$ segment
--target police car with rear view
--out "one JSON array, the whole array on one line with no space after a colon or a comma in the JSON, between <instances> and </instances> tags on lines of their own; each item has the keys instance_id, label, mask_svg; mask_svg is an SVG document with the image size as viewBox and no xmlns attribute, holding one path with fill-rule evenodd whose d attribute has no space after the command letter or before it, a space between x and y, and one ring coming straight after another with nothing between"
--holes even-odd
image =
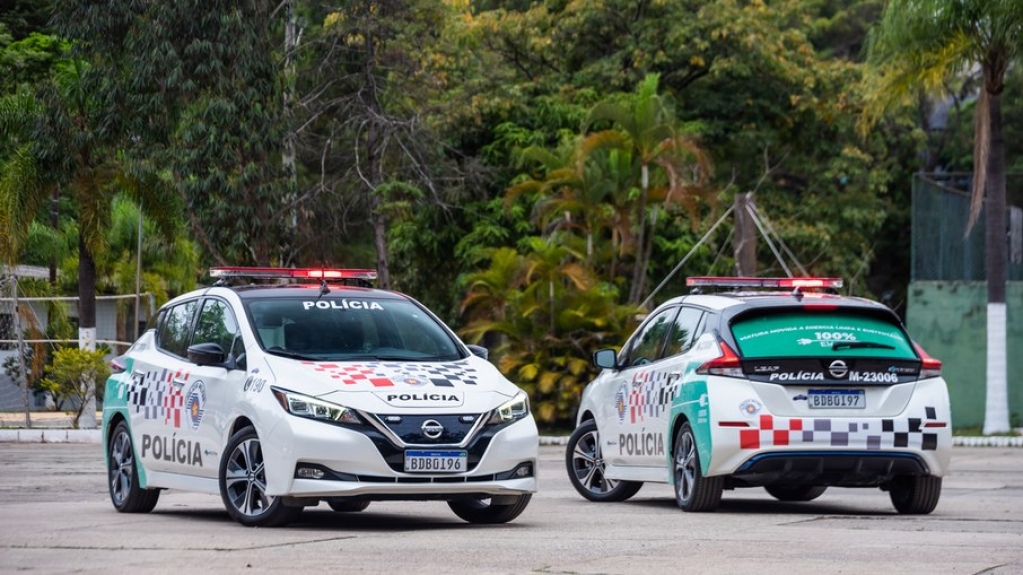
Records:
<instances>
[{"instance_id":1,"label":"police car with rear view","mask_svg":"<svg viewBox=\"0 0 1023 575\"><path fill-rule=\"evenodd\" d=\"M537 487L538 434L526 394L506 379L486 359L486 349L466 345L432 313L407 295L369 287L376 274L369 270L246 268L212 268L217 284L175 298L160 309L155 324L119 360L123 369L107 380L102 425L112 504L120 512L150 512L166 488L218 494L231 518L246 526L281 526L298 519L303 509L324 502L336 512L358 512L377 500L443 500L457 516L471 523L504 523L523 513Z\"/></svg>"},{"instance_id":2,"label":"police car with rear view","mask_svg":"<svg viewBox=\"0 0 1023 575\"><path fill-rule=\"evenodd\" d=\"M604 371L584 389L575 430L569 439L565 462L571 483L582 496L593 501L622 501L634 495L646 481L673 484L677 505L687 511L711 511L717 507L725 490L761 487L780 501L813 501L832 486L882 489L900 514L927 514L936 508L951 452L951 417L947 387L941 375L941 365L910 338L897 315L878 302L834 294L843 282L835 278L688 278L691 294L666 301L648 316L620 350L596 350L592 360Z\"/></svg>"}]
</instances>

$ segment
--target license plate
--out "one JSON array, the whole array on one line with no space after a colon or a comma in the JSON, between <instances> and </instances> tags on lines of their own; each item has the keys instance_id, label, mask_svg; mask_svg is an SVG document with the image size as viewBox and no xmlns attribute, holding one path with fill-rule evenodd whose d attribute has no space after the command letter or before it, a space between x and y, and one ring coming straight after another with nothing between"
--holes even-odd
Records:
<instances>
[{"instance_id":1,"label":"license plate","mask_svg":"<svg viewBox=\"0 0 1023 575\"><path fill-rule=\"evenodd\" d=\"M412 473L459 473L467 470L467 451L440 451L406 450L404 460L404 471Z\"/></svg>"},{"instance_id":2,"label":"license plate","mask_svg":"<svg viewBox=\"0 0 1023 575\"><path fill-rule=\"evenodd\" d=\"M810 389L808 392L808 402L810 408L821 409L864 409L866 406L864 390L830 389Z\"/></svg>"}]
</instances>

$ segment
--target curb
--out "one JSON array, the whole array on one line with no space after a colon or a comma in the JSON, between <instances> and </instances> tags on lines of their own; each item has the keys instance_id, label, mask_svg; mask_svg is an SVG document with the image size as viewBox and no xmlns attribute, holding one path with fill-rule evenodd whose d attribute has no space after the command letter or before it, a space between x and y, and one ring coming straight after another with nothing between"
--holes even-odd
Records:
<instances>
[{"instance_id":1,"label":"curb","mask_svg":"<svg viewBox=\"0 0 1023 575\"><path fill-rule=\"evenodd\" d=\"M60 443L95 444L101 443L101 431L97 429L79 430L42 428L40 429L0 429L0 443Z\"/></svg>"},{"instance_id":2,"label":"curb","mask_svg":"<svg viewBox=\"0 0 1023 575\"><path fill-rule=\"evenodd\" d=\"M102 440L102 435L100 429L73 429L35 428L33 429L0 429L0 443L56 443L99 444ZM1023 447L1023 436L954 436L952 446L971 447ZM540 436L539 443L543 446L562 446L567 445L568 437L556 436Z\"/></svg>"}]
</instances>

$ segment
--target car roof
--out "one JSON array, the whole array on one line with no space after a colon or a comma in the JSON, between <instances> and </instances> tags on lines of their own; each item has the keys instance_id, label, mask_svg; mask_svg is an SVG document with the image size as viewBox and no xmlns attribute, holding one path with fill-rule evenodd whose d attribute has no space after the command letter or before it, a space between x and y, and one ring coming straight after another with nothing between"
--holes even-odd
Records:
<instances>
[{"instance_id":1,"label":"car roof","mask_svg":"<svg viewBox=\"0 0 1023 575\"><path fill-rule=\"evenodd\" d=\"M319 283L298 283L294 284L275 285L256 284L228 287L242 299L286 297L291 297L305 295L312 293L319 296L321 287ZM411 298L403 294L383 289L344 285L328 284L329 292L324 296L329 297L345 296L366 297L377 299L407 300Z\"/></svg>"},{"instance_id":2,"label":"car roof","mask_svg":"<svg viewBox=\"0 0 1023 575\"><path fill-rule=\"evenodd\" d=\"M199 288L178 296L161 306L165 308L186 300L206 296L219 296L223 297L229 294L233 294L243 301L253 299L298 297L310 295L320 297L321 284L316 283L292 283L276 285L267 284L225 285L216 285ZM410 297L399 292L380 289L338 284L327 284L330 291L326 297L354 297L389 300L411 301Z\"/></svg>"},{"instance_id":3,"label":"car roof","mask_svg":"<svg viewBox=\"0 0 1023 575\"><path fill-rule=\"evenodd\" d=\"M883 315L895 315L891 309L881 303L861 297L819 292L781 291L733 291L710 294L694 294L673 298L661 305L675 305L683 303L694 305L717 311L728 310L728 315L735 315L746 311L763 310L774 308L808 308L816 306L833 306L837 309L854 310Z\"/></svg>"}]
</instances>

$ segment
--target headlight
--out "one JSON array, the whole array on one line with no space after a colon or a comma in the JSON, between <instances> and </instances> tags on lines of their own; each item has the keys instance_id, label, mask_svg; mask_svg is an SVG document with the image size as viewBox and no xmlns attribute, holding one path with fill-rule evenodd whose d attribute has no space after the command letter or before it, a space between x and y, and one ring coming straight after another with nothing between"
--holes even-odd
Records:
<instances>
[{"instance_id":1,"label":"headlight","mask_svg":"<svg viewBox=\"0 0 1023 575\"><path fill-rule=\"evenodd\" d=\"M512 422L526 417L530 414L528 397L524 392L520 391L515 397L493 410L490 417L487 422L487 425L495 425Z\"/></svg>"},{"instance_id":2,"label":"headlight","mask_svg":"<svg viewBox=\"0 0 1023 575\"><path fill-rule=\"evenodd\" d=\"M362 422L354 410L340 405L331 403L293 392L273 387L271 389L274 396L285 410L289 413L296 416L330 423L349 424L361 424Z\"/></svg>"}]
</instances>

